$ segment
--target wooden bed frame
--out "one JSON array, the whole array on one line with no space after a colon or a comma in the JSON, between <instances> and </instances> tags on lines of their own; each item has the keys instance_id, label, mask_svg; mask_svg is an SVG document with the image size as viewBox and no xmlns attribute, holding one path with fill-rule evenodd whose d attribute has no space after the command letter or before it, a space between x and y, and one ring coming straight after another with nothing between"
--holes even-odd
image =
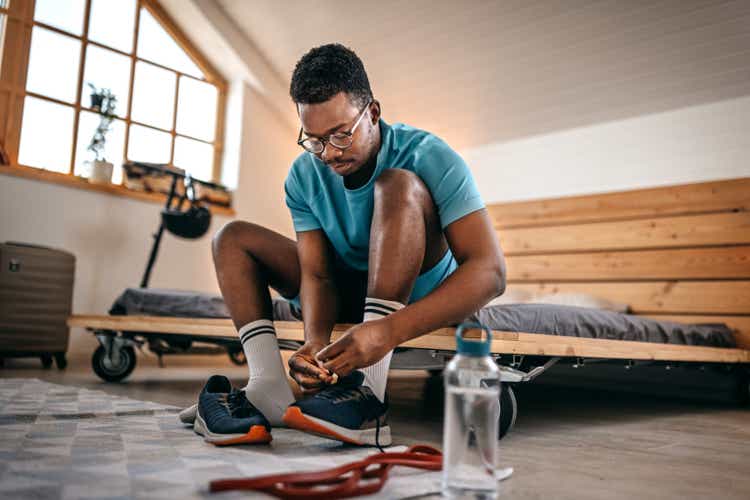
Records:
<instances>
[{"instance_id":1,"label":"wooden bed frame","mask_svg":"<svg viewBox=\"0 0 750 500\"><path fill-rule=\"evenodd\" d=\"M750 363L750 177L730 180L536 201L494 204L488 206L507 259L508 289L538 292L586 293L629 305L634 314L660 319L691 323L708 322L724 323L734 330L737 348L722 348L566 337L527 333L493 332L492 353L565 357L729 363ZM229 319L200 319L161 317L75 315L68 320L69 327L81 327L96 331L165 333L189 335L196 339L237 341L236 332ZM444 328L406 343L404 347L450 351L455 349L454 329ZM303 335L302 323L278 321L276 325L279 340L302 341ZM348 325L336 325L334 338L347 329Z\"/></svg>"}]
</instances>

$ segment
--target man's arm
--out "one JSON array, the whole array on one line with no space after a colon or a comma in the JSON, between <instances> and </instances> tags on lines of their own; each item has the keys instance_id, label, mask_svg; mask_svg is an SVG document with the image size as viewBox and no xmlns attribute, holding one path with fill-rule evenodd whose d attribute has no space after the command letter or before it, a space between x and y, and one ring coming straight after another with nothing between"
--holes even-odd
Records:
<instances>
[{"instance_id":1,"label":"man's arm","mask_svg":"<svg viewBox=\"0 0 750 500\"><path fill-rule=\"evenodd\" d=\"M355 369L369 366L381 359L389 351L404 342L444 326L462 321L489 301L503 292L505 287L505 267L503 255L486 209L481 209L465 216L448 225L445 232L451 249L459 265L457 269L432 292L420 300L382 318L356 325L349 330L338 340L319 352L318 359L324 362L324 367L341 376L345 375Z\"/></svg>"},{"instance_id":2,"label":"man's arm","mask_svg":"<svg viewBox=\"0 0 750 500\"><path fill-rule=\"evenodd\" d=\"M320 229L297 233L299 259L301 274L300 302L302 307L304 322L305 341L327 345L338 314L338 304L332 266L332 258L330 246L324 232Z\"/></svg>"},{"instance_id":3,"label":"man's arm","mask_svg":"<svg viewBox=\"0 0 750 500\"><path fill-rule=\"evenodd\" d=\"M302 307L304 322L305 344L289 358L290 373L305 394L316 392L325 383L330 383L332 379L328 371L321 369L314 356L327 345L338 313L338 298L331 264L333 260L332 251L327 238L321 229L308 231L297 232L298 252L301 274L300 302Z\"/></svg>"},{"instance_id":4,"label":"man's arm","mask_svg":"<svg viewBox=\"0 0 750 500\"><path fill-rule=\"evenodd\" d=\"M390 324L396 345L447 325L459 323L505 290L506 276L504 257L486 208L471 213L446 226L445 233L450 248L458 263L458 268L433 291L422 299L386 317Z\"/></svg>"}]
</instances>

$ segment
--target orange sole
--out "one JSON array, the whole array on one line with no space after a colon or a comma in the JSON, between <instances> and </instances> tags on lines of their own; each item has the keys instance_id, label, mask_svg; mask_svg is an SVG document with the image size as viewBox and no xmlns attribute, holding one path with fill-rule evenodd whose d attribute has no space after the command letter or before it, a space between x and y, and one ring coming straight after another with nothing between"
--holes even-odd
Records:
<instances>
[{"instance_id":1,"label":"orange sole","mask_svg":"<svg viewBox=\"0 0 750 500\"><path fill-rule=\"evenodd\" d=\"M224 446L238 444L265 444L271 442L272 436L264 426L260 425L255 425L250 428L249 432L244 435L223 441L215 441L210 443L218 446Z\"/></svg>"},{"instance_id":2,"label":"orange sole","mask_svg":"<svg viewBox=\"0 0 750 500\"><path fill-rule=\"evenodd\" d=\"M283 417L283 421L288 427L323 437L329 438L348 443L358 445L363 445L361 443L337 433L311 420L304 415L299 407L289 407L286 411Z\"/></svg>"}]
</instances>

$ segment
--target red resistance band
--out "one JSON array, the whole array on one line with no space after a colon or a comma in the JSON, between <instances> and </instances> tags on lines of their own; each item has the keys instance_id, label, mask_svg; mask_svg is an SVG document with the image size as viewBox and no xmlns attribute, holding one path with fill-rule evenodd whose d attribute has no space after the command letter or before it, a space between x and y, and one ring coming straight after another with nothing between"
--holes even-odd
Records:
<instances>
[{"instance_id":1,"label":"red resistance band","mask_svg":"<svg viewBox=\"0 0 750 500\"><path fill-rule=\"evenodd\" d=\"M282 499L336 499L370 494L380 491L386 482L389 470L396 465L436 471L442 469L442 455L440 451L427 445L415 445L402 452L389 452L373 454L362 460L321 471L267 475L254 478L239 478L215 480L210 482L210 492L217 492L235 490L249 490L263 492Z\"/></svg>"}]
</instances>

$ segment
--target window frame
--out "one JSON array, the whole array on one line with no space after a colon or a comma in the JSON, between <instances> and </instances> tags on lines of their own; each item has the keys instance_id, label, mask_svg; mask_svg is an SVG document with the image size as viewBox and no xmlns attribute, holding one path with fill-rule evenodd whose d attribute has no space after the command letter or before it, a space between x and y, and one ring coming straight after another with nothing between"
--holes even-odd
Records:
<instances>
[{"instance_id":1,"label":"window frame","mask_svg":"<svg viewBox=\"0 0 750 500\"><path fill-rule=\"evenodd\" d=\"M100 191L161 202L165 196L158 193L146 193L115 184L105 185L91 184L85 179L74 174L80 114L84 111L96 112L82 102L87 96L83 88L86 51L89 45L103 49L130 58L129 89L125 116L115 118L125 123L125 135L122 159L127 162L131 125L138 125L170 134L170 167L174 160L176 137L183 137L213 146L212 182L220 182L224 140L224 128L227 88L227 83L215 68L176 25L156 0L135 0L136 7L131 54L89 39L89 18L92 0L85 0L83 29L80 36L34 20L35 0L11 0L7 7L0 6L0 14L5 16L5 41L0 47L0 117L5 117L5 122L0 118L0 143L4 148L10 161L8 165L0 166L0 173ZM69 107L74 109L71 152L66 173L18 163L24 101L26 96ZM35 25L52 32L81 42L76 98L73 104L26 90L26 81L31 45L31 33ZM171 129L167 130L131 119L136 66L139 60L175 74L175 89ZM177 132L177 109L181 78L188 78L213 85L217 91L216 121L213 141L208 141ZM156 21L199 68L206 78L200 79L137 55L141 9L146 9Z\"/></svg>"}]
</instances>

